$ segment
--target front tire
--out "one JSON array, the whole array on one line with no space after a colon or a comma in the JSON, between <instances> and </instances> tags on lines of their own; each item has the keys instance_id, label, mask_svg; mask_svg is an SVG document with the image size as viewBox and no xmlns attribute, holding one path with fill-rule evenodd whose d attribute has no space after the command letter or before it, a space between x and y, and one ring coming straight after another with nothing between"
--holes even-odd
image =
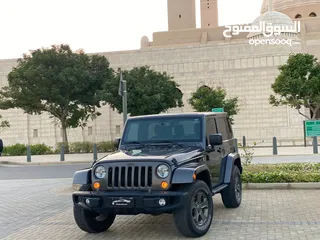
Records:
<instances>
[{"instance_id":1,"label":"front tire","mask_svg":"<svg viewBox=\"0 0 320 240\"><path fill-rule=\"evenodd\" d=\"M198 180L182 190L189 192L185 200L187 200L184 207L174 212L174 220L176 227L180 233L186 237L201 237L207 233L211 225L213 217L213 206L212 193L210 189L204 181Z\"/></svg>"},{"instance_id":2,"label":"front tire","mask_svg":"<svg viewBox=\"0 0 320 240\"><path fill-rule=\"evenodd\" d=\"M115 219L116 215L103 215L92 211L86 210L81 207L74 205L74 217L75 221L80 229L86 232L91 233L98 233L103 232L110 228L113 223Z\"/></svg>"},{"instance_id":3,"label":"front tire","mask_svg":"<svg viewBox=\"0 0 320 240\"><path fill-rule=\"evenodd\" d=\"M242 185L241 176L239 168L235 165L234 164L232 172L231 181L228 186L228 187L222 190L221 193L223 203L226 208L236 208L240 206L242 199Z\"/></svg>"}]
</instances>

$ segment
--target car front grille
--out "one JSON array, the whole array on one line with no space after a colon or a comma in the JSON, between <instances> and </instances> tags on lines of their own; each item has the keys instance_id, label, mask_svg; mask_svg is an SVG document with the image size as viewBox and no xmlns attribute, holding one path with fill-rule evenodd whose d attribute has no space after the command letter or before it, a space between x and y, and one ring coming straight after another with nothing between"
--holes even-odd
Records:
<instances>
[{"instance_id":1,"label":"car front grille","mask_svg":"<svg viewBox=\"0 0 320 240\"><path fill-rule=\"evenodd\" d=\"M152 187L153 167L151 166L113 166L111 167L106 167L107 172L106 181L106 185L107 189L132 189L136 188L141 189L150 188Z\"/></svg>"}]
</instances>

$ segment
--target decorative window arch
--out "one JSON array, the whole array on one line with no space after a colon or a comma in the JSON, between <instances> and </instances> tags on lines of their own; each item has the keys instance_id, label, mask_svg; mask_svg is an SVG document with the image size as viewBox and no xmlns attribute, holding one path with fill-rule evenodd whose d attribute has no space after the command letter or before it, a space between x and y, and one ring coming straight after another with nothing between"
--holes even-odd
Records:
<instances>
[{"instance_id":1,"label":"decorative window arch","mask_svg":"<svg viewBox=\"0 0 320 240\"><path fill-rule=\"evenodd\" d=\"M309 17L317 17L316 13L312 12L309 14Z\"/></svg>"},{"instance_id":2,"label":"decorative window arch","mask_svg":"<svg viewBox=\"0 0 320 240\"><path fill-rule=\"evenodd\" d=\"M303 17L299 14L296 14L295 17L295 19L301 18Z\"/></svg>"},{"instance_id":3,"label":"decorative window arch","mask_svg":"<svg viewBox=\"0 0 320 240\"><path fill-rule=\"evenodd\" d=\"M202 89L212 89L210 87L204 84L202 84L197 88Z\"/></svg>"}]
</instances>

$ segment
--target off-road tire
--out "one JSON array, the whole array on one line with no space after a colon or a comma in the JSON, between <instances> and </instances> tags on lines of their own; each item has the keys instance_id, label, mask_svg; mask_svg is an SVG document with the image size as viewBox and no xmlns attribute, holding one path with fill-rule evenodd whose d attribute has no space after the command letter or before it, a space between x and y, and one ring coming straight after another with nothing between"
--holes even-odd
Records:
<instances>
[{"instance_id":1,"label":"off-road tire","mask_svg":"<svg viewBox=\"0 0 320 240\"><path fill-rule=\"evenodd\" d=\"M189 192L185 199L186 201L184 207L178 210L173 213L174 217L174 220L176 227L180 233L186 237L201 237L207 233L211 225L213 217L213 207L212 192L208 186L204 181L199 180L187 186L182 187L182 189L178 189ZM199 221L199 216L201 217L198 211L200 208L196 207L195 200L197 196L201 196L199 204L203 200L203 205L204 207L205 197L207 200L207 205L206 210L202 211L202 216L206 217L204 223L200 226L196 224L196 221ZM203 194L203 199L201 195L201 194ZM195 217L196 214L198 217ZM197 218L197 220L193 219ZM203 212L206 211L206 213Z\"/></svg>"},{"instance_id":2,"label":"off-road tire","mask_svg":"<svg viewBox=\"0 0 320 240\"><path fill-rule=\"evenodd\" d=\"M227 188L223 189L221 192L222 199L223 203L226 208L236 208L240 206L242 199L242 185L241 176L239 168L235 165L233 167L232 173L231 180Z\"/></svg>"},{"instance_id":3,"label":"off-road tire","mask_svg":"<svg viewBox=\"0 0 320 240\"><path fill-rule=\"evenodd\" d=\"M74 205L74 218L76 223L80 229L86 232L91 233L98 233L103 232L110 228L110 227L113 223L115 219L116 215L108 215L102 220L98 220L97 218L100 214L87 210L83 209L83 208L76 205Z\"/></svg>"}]
</instances>

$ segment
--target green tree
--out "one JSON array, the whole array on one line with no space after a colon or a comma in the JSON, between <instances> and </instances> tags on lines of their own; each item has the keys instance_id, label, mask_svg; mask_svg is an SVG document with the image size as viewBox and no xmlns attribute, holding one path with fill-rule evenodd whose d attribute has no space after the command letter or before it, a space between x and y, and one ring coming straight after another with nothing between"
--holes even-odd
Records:
<instances>
[{"instance_id":1,"label":"green tree","mask_svg":"<svg viewBox=\"0 0 320 240\"><path fill-rule=\"evenodd\" d=\"M171 108L179 107L183 107L182 97L183 95L179 88L178 84L172 80L173 78L163 71L163 73L153 70L148 66L144 66L140 67L135 67L130 70L126 70L122 72L123 78L127 83L127 111L132 116L155 114L163 112ZM101 98L114 109L117 109L118 113L122 113L122 97L118 95L120 76L120 70L118 70L112 80L106 83L105 90Z\"/></svg>"},{"instance_id":2,"label":"green tree","mask_svg":"<svg viewBox=\"0 0 320 240\"><path fill-rule=\"evenodd\" d=\"M10 128L10 124L9 121L5 120L1 120L2 118L1 114L0 117L0 133L4 131L5 129Z\"/></svg>"},{"instance_id":3,"label":"green tree","mask_svg":"<svg viewBox=\"0 0 320 240\"><path fill-rule=\"evenodd\" d=\"M41 114L46 112L53 118L57 120L63 131L63 135L62 139L66 146L68 151L68 146L67 129L84 126L89 117L93 119L101 114L95 109L100 107L99 95L104 85L105 81L112 78L113 72L109 67L109 62L104 56L94 55L87 55L81 50L73 52L69 46L63 44L61 45L54 45L50 48L46 49L38 49L30 52L30 54L24 54L22 58L18 60L18 63L8 75L8 86L2 88L0 92L0 109L21 108L25 113L32 114Z\"/></svg>"},{"instance_id":4,"label":"green tree","mask_svg":"<svg viewBox=\"0 0 320 240\"><path fill-rule=\"evenodd\" d=\"M320 65L314 55L299 53L297 54L291 54L285 64L278 67L280 73L271 86L275 94L279 95L278 99L275 95L270 95L269 101L271 105L275 106L286 105L298 110L297 111L302 115L308 119L310 119L309 117L301 112L301 108L304 107L310 110L312 120L315 119L320 115Z\"/></svg>"},{"instance_id":5,"label":"green tree","mask_svg":"<svg viewBox=\"0 0 320 240\"><path fill-rule=\"evenodd\" d=\"M238 98L238 97L227 99L226 98L227 95L225 90L223 88L219 87L215 89L212 88L207 86L200 86L196 91L191 94L191 97L188 101L195 111L200 112L211 112L213 107L214 108L224 108L224 111L228 113L229 119L233 125L234 121L233 116L239 113Z\"/></svg>"}]
</instances>

